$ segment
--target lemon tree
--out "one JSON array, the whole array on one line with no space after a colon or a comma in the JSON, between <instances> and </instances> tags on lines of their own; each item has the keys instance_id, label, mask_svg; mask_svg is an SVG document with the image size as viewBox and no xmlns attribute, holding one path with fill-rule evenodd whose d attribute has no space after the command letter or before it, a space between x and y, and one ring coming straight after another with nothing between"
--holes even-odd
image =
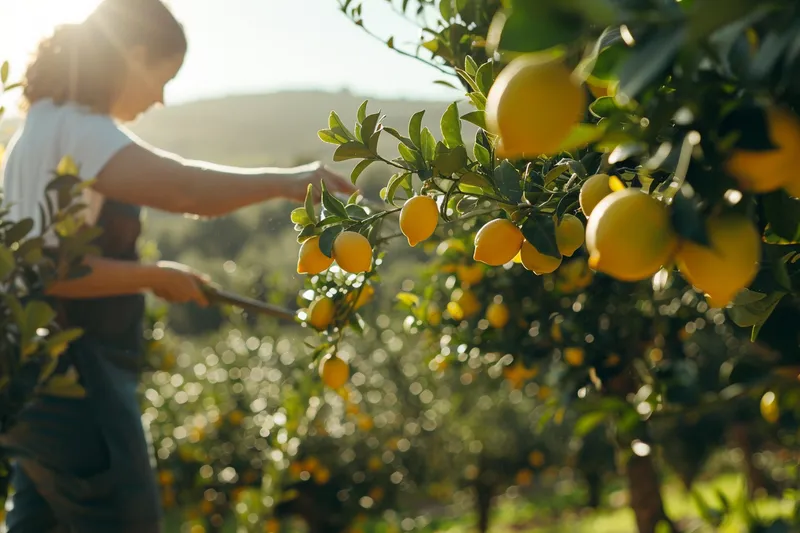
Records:
<instances>
[{"instance_id":1,"label":"lemon tree","mask_svg":"<svg viewBox=\"0 0 800 533\"><path fill-rule=\"evenodd\" d=\"M574 289L542 312L589 318L572 346L542 348L571 367L582 361L604 383L620 375L617 397L632 395L645 384L632 375L644 363L658 385L669 383L659 369L682 357L678 349L656 362L636 347L642 338L659 339L651 330L685 307L690 313L667 328L675 336L696 320L732 320L772 355L760 363L772 381L770 367L790 367L799 355L797 338L786 325L797 316L798 202L789 157L797 135L797 87L790 74L797 60L789 34L799 14L793 2L776 2L764 7L738 1L724 8L710 2L509 2L399 2L398 10L419 23L426 37L416 51L401 50L452 76L445 83L462 88L467 100L453 103L441 118L438 132L421 125L424 112L416 113L402 130L388 125L392 119L361 105L351 130L334 111L319 138L335 146L334 160L354 160L353 181L371 164L387 165L396 171L381 195L388 208L369 211L368 217L350 217L342 224L372 226L371 243L377 251L392 234L380 229L405 202L420 196L431 196L439 207L438 233L450 236L473 230L473 260L487 265L484 275L519 263L538 274L585 269L570 257L585 245L574 230L585 225L586 277L596 285ZM413 315L435 329L454 322L482 320L484 303L493 302L492 321L502 323L502 306L509 307L512 325L526 296L536 300L534 286L513 295L476 295L475 285L455 288L445 299L435 299ZM602 337L604 319L619 324L639 316L629 339L608 339L602 366L584 345ZM655 491L645 490L652 501L632 500L641 531L654 531L665 515ZM320 232L335 232L340 214L297 226L301 241ZM646 453L634 456L629 473L655 481L654 468ZM342 1L339 7L364 31L371 33L359 2ZM581 389L568 379L552 377L552 388L565 396ZM397 155L385 154L378 143L383 136L397 140ZM523 380L533 370L522 364L509 374ZM522 339L509 343L512 355L524 352ZM591 297L596 314L578 312ZM376 251L375 270L391 258ZM633 431L626 436L629 445L642 439ZM549 334L564 335L565 320ZM766 385L749 383L751 395ZM552 281L552 287L567 288L571 283ZM527 336L543 338L541 327ZM362 201L357 195L347 203L357 206ZM677 311L666 302L678 297ZM476 136L465 140L465 131L474 131ZM409 295L400 301L417 305ZM392 38L386 45L399 49Z\"/></svg>"}]
</instances>

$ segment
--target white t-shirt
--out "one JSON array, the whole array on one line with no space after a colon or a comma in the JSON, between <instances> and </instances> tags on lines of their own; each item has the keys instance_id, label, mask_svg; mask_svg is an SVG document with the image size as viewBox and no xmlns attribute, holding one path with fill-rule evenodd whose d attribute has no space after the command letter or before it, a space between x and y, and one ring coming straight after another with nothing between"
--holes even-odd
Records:
<instances>
[{"instance_id":1,"label":"white t-shirt","mask_svg":"<svg viewBox=\"0 0 800 533\"><path fill-rule=\"evenodd\" d=\"M53 180L55 170L63 157L70 156L77 164L81 179L93 179L119 150L135 141L133 135L120 127L107 115L97 114L75 104L69 103L58 106L48 99L35 102L29 109L22 125L9 142L0 171L5 205L10 207L10 217L13 221L31 217L35 224L32 236L40 233L39 207L45 198L45 188ZM87 207L84 213L87 223L95 224L103 204L103 196L88 187L83 194ZM49 234L44 237L49 244L55 244L55 235Z\"/></svg>"}]
</instances>

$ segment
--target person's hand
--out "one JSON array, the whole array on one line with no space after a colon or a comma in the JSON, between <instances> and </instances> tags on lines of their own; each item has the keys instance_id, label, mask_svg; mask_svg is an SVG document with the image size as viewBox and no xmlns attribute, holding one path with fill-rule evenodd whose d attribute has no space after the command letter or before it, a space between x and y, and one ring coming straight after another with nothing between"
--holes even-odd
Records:
<instances>
[{"instance_id":1,"label":"person's hand","mask_svg":"<svg viewBox=\"0 0 800 533\"><path fill-rule=\"evenodd\" d=\"M205 293L202 287L211 283L211 279L206 275L196 271L183 264L169 261L160 261L155 265L154 280L151 287L152 292L157 296L171 303L187 303L191 302L201 307L206 307L209 303Z\"/></svg>"},{"instance_id":2,"label":"person's hand","mask_svg":"<svg viewBox=\"0 0 800 533\"><path fill-rule=\"evenodd\" d=\"M313 196L315 204L320 201L321 195L320 182L324 181L326 188L331 194L349 197L358 190L349 179L330 170L319 162L316 162L311 164L300 167L300 172L298 175L298 185L294 194L290 194L290 198L301 203L305 198L307 190L309 184L313 185Z\"/></svg>"}]
</instances>

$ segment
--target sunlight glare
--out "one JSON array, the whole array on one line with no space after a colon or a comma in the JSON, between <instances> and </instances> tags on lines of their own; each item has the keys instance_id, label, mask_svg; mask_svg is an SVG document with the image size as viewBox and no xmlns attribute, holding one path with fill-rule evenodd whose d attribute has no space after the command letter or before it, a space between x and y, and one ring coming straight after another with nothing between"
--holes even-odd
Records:
<instances>
[{"instance_id":1,"label":"sunlight glare","mask_svg":"<svg viewBox=\"0 0 800 533\"><path fill-rule=\"evenodd\" d=\"M0 12L4 13L3 26L0 30L0 49L3 55L0 60L9 60L12 65L12 71L19 75L41 39L50 35L55 27L61 24L82 22L102 0L26 0L22 2L15 0L0 0Z\"/></svg>"}]
</instances>

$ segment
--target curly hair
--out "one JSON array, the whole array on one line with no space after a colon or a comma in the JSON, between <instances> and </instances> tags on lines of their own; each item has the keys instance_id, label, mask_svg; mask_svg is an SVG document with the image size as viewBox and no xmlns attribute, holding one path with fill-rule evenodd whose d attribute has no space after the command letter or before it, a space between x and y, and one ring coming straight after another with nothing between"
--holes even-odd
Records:
<instances>
[{"instance_id":1,"label":"curly hair","mask_svg":"<svg viewBox=\"0 0 800 533\"><path fill-rule=\"evenodd\" d=\"M133 47L144 46L151 62L186 53L187 41L183 28L161 0L104 0L83 23L58 26L50 37L41 41L33 60L28 67L23 80L24 96L23 107L48 98L59 104L71 102L86 106L97 112L108 112L127 71L125 53Z\"/></svg>"}]
</instances>

